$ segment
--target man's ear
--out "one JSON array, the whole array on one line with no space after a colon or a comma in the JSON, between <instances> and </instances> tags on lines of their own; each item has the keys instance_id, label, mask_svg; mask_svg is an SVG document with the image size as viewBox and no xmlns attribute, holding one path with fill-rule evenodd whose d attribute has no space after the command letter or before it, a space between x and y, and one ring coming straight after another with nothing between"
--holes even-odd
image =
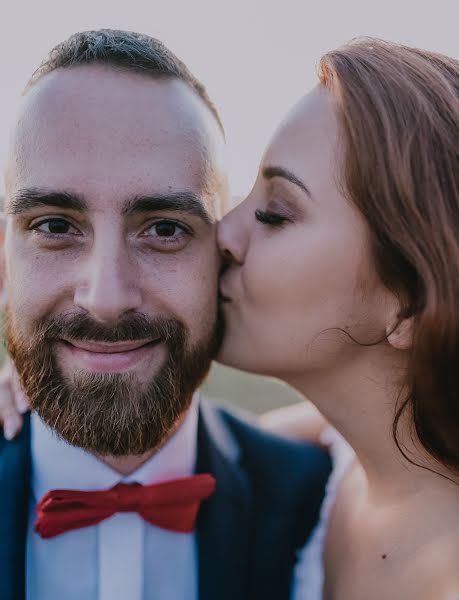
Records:
<instances>
[{"instance_id":1,"label":"man's ear","mask_svg":"<svg viewBox=\"0 0 459 600\"><path fill-rule=\"evenodd\" d=\"M412 347L413 337L414 317L410 316L402 319L399 315L397 321L386 329L387 340L392 347L399 350L408 350Z\"/></svg>"}]
</instances>

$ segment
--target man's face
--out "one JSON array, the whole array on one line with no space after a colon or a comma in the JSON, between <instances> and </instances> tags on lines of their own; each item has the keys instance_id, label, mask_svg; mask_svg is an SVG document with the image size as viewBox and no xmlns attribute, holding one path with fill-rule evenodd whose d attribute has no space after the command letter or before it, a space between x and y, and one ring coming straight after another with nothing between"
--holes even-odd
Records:
<instances>
[{"instance_id":1,"label":"man's face","mask_svg":"<svg viewBox=\"0 0 459 600\"><path fill-rule=\"evenodd\" d=\"M101 66L84 66L56 71L44 77L27 93L14 134L6 181L7 228L5 246L7 293L7 342L34 409L67 440L93 451L111 454L140 454L160 444L189 404L192 392L206 373L216 346L218 256L215 243L215 225L227 193L222 163L223 139L213 115L191 89L178 80L152 78Z\"/></svg>"}]
</instances>

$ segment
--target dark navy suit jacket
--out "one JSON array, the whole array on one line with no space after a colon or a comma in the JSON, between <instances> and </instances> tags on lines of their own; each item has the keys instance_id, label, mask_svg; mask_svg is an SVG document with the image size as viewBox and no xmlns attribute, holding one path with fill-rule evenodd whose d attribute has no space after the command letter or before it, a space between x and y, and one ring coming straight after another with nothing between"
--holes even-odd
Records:
<instances>
[{"instance_id":1,"label":"dark navy suit jacket","mask_svg":"<svg viewBox=\"0 0 459 600\"><path fill-rule=\"evenodd\" d=\"M199 600L287 600L290 596L293 568L298 550L303 546L316 522L330 469L330 460L324 452L309 445L290 442L262 431L224 409L201 402L198 432L198 457L197 472L211 472L217 480L217 492L201 506L197 527L199 562ZM25 555L31 462L30 445L30 421L27 417L22 433L14 442L6 442L0 435L0 600L25 600Z\"/></svg>"}]
</instances>

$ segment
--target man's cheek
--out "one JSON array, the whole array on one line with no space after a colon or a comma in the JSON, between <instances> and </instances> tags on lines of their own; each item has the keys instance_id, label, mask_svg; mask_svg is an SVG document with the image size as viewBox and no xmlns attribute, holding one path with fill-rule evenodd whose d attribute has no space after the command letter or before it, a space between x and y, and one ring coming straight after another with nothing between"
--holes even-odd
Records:
<instances>
[{"instance_id":1,"label":"man's cheek","mask_svg":"<svg viewBox=\"0 0 459 600\"><path fill-rule=\"evenodd\" d=\"M37 270L31 268L14 270L9 284L7 293L8 299L12 312L15 316L19 326L23 329L33 327L33 323L42 318L52 311L62 294L55 279L51 278L45 277Z\"/></svg>"},{"instance_id":2,"label":"man's cheek","mask_svg":"<svg viewBox=\"0 0 459 600\"><path fill-rule=\"evenodd\" d=\"M174 316L185 324L193 338L199 337L209 330L215 321L217 309L217 287L214 281L195 274L195 278L187 282L184 286L177 289L171 301L170 307L172 308Z\"/></svg>"}]
</instances>

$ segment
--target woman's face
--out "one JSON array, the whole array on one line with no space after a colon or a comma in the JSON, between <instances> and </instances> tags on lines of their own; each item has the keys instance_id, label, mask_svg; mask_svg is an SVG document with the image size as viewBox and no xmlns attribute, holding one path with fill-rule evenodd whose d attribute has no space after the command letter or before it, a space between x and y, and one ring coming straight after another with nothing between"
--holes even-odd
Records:
<instances>
[{"instance_id":1,"label":"woman's face","mask_svg":"<svg viewBox=\"0 0 459 600\"><path fill-rule=\"evenodd\" d=\"M221 279L222 308L226 324L226 334L219 358L221 362L241 369L278 377L291 382L306 371L324 374L332 368L345 367L369 350L352 342L346 332L360 342L372 342L384 336L386 325L383 305L387 293L380 284L371 261L367 228L361 214L344 196L338 185L341 157L338 143L339 129L332 98L326 90L318 87L299 102L278 129L263 158L257 180L248 198L225 217L220 226L219 241L221 251L232 260Z\"/></svg>"}]
</instances>

